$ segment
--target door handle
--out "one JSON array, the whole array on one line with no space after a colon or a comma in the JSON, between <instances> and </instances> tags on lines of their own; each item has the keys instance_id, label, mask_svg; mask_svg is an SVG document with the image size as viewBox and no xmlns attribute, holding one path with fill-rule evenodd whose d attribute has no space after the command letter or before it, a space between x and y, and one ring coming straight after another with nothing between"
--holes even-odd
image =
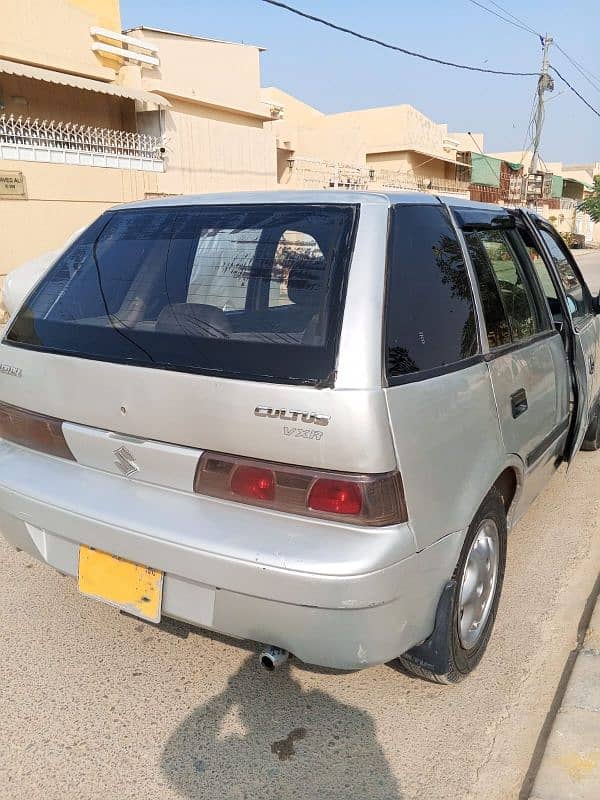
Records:
<instances>
[{"instance_id":1,"label":"door handle","mask_svg":"<svg viewBox=\"0 0 600 800\"><path fill-rule=\"evenodd\" d=\"M528 410L528 402L526 392L524 388L522 388L511 394L511 406L513 419L515 419L524 413Z\"/></svg>"}]
</instances>

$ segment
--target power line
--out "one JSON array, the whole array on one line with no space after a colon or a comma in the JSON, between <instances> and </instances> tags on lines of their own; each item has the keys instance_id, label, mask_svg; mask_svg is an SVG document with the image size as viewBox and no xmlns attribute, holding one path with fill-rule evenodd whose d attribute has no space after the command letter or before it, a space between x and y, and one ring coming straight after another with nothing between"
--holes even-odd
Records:
<instances>
[{"instance_id":1,"label":"power line","mask_svg":"<svg viewBox=\"0 0 600 800\"><path fill-rule=\"evenodd\" d=\"M532 33L541 38L542 38L542 34L537 31L528 25L525 21L513 14L498 3L493 0L489 0L487 1L497 8L505 14L521 24L523 26Z\"/></svg>"},{"instance_id":2,"label":"power line","mask_svg":"<svg viewBox=\"0 0 600 800\"><path fill-rule=\"evenodd\" d=\"M429 56L400 47L360 33L316 16L307 13L277 0L260 0L263 2L290 12L296 15L357 38L422 60L469 71L508 76L537 77L538 72L524 72L497 70L456 63Z\"/></svg>"},{"instance_id":3,"label":"power line","mask_svg":"<svg viewBox=\"0 0 600 800\"><path fill-rule=\"evenodd\" d=\"M530 144L533 144L533 128L537 103L537 87L534 95L530 113L523 146L520 161L524 163L525 154L527 151Z\"/></svg>"},{"instance_id":4,"label":"power line","mask_svg":"<svg viewBox=\"0 0 600 800\"><path fill-rule=\"evenodd\" d=\"M594 113L600 118L600 111L590 104L567 80L558 70L557 68L551 65L550 67L553 71L581 101Z\"/></svg>"},{"instance_id":5,"label":"power line","mask_svg":"<svg viewBox=\"0 0 600 800\"><path fill-rule=\"evenodd\" d=\"M556 41L555 46L585 79L598 91L600 91L600 78L595 78L594 74L589 72L566 52Z\"/></svg>"},{"instance_id":6,"label":"power line","mask_svg":"<svg viewBox=\"0 0 600 800\"><path fill-rule=\"evenodd\" d=\"M507 17L502 15L490 8L489 8L476 0L467 0L472 4L503 21L506 23L533 35L537 37L540 35L528 26L512 20Z\"/></svg>"},{"instance_id":7,"label":"power line","mask_svg":"<svg viewBox=\"0 0 600 800\"><path fill-rule=\"evenodd\" d=\"M494 0L487 0L487 2L502 12L504 16L495 13L492 9L488 8L476 0L467 0L473 4L505 21L531 33L543 40L543 35L528 25L525 21L508 10ZM554 40L554 45L585 79L591 85L598 91L600 91L600 78L585 67L562 48L560 44ZM504 17L511 17L514 22Z\"/></svg>"},{"instance_id":8,"label":"power line","mask_svg":"<svg viewBox=\"0 0 600 800\"><path fill-rule=\"evenodd\" d=\"M562 48L559 48L564 55L570 58L573 64L577 65L581 70L592 78L596 82L600 83L600 77L591 72L589 69L585 68L583 64L567 54Z\"/></svg>"}]
</instances>

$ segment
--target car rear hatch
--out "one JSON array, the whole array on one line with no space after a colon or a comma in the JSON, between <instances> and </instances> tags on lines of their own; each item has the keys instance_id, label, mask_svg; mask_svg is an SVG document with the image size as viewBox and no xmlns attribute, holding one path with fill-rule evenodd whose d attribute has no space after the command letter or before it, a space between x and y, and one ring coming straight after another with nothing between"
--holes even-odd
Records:
<instances>
[{"instance_id":1,"label":"car rear hatch","mask_svg":"<svg viewBox=\"0 0 600 800\"><path fill-rule=\"evenodd\" d=\"M34 412L48 431L57 422L77 463L146 482L191 492L202 453L208 452L316 469L370 475L394 472L396 464L381 384L380 332L387 206L380 197L368 202L303 202L167 204L125 208L103 214L58 260L13 320L0 349L0 400L4 405L4 431L23 424L18 409ZM349 318L348 305L355 309L355 322ZM364 324L376 330L361 334Z\"/></svg>"}]
</instances>

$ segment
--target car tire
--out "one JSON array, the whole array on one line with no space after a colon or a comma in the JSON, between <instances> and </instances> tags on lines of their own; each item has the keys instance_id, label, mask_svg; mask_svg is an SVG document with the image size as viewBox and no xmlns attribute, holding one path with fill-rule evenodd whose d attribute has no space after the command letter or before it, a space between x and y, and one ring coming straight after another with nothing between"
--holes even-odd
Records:
<instances>
[{"instance_id":1,"label":"car tire","mask_svg":"<svg viewBox=\"0 0 600 800\"><path fill-rule=\"evenodd\" d=\"M399 662L404 671L423 679L440 684L458 683L477 667L484 653L492 632L502 589L506 559L507 526L504 500L498 489L493 488L486 497L469 527L457 566L451 580L445 586L437 606L434 630L430 637L401 656Z\"/></svg>"},{"instance_id":2,"label":"car tire","mask_svg":"<svg viewBox=\"0 0 600 800\"><path fill-rule=\"evenodd\" d=\"M595 451L600 449L600 403L598 403L593 414L584 440L581 449L585 451Z\"/></svg>"}]
</instances>

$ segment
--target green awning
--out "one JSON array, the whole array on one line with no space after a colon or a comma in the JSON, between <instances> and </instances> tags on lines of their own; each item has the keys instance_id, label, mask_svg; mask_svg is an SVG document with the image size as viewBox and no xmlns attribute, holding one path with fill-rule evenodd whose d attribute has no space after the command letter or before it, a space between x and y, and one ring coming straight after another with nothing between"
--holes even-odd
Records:
<instances>
[{"instance_id":1,"label":"green awning","mask_svg":"<svg viewBox=\"0 0 600 800\"><path fill-rule=\"evenodd\" d=\"M594 185L572 178L566 178L563 180L580 185L589 190L594 190Z\"/></svg>"},{"instance_id":2,"label":"green awning","mask_svg":"<svg viewBox=\"0 0 600 800\"><path fill-rule=\"evenodd\" d=\"M551 198L559 198L563 196L564 180L562 176L556 175L552 175L551 194Z\"/></svg>"},{"instance_id":3,"label":"green awning","mask_svg":"<svg viewBox=\"0 0 600 800\"><path fill-rule=\"evenodd\" d=\"M471 152L472 171L471 176L471 184L477 184L499 188L500 184L501 160L493 157Z\"/></svg>"}]
</instances>

